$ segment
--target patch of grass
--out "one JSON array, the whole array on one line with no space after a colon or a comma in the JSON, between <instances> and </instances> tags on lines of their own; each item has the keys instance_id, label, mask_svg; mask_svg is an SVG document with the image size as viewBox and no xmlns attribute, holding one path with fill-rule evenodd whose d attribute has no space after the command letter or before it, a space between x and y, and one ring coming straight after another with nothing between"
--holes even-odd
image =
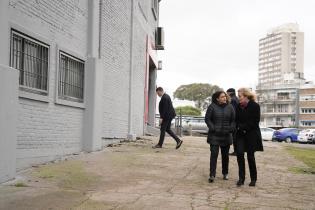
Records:
<instances>
[{"instance_id":1,"label":"patch of grass","mask_svg":"<svg viewBox=\"0 0 315 210\"><path fill-rule=\"evenodd\" d=\"M18 182L13 185L16 187L27 187L29 186L22 182Z\"/></svg>"},{"instance_id":2,"label":"patch of grass","mask_svg":"<svg viewBox=\"0 0 315 210\"><path fill-rule=\"evenodd\" d=\"M86 171L84 167L84 163L81 161L66 161L68 162L63 162L61 163L48 165L38 168L34 173L37 177L54 181L56 181L60 187L64 188L77 189L86 189L90 186L98 181L98 177L93 174Z\"/></svg>"},{"instance_id":3,"label":"patch of grass","mask_svg":"<svg viewBox=\"0 0 315 210\"><path fill-rule=\"evenodd\" d=\"M91 210L108 209L114 209L115 207L116 206L100 202L99 201L87 200L87 201L83 203L79 206L73 208L73 210L80 210L84 209L87 210Z\"/></svg>"},{"instance_id":4,"label":"patch of grass","mask_svg":"<svg viewBox=\"0 0 315 210\"><path fill-rule=\"evenodd\" d=\"M297 159L305 163L308 167L308 168L295 167L291 167L289 170L296 173L302 173L311 174L315 174L315 149L298 148L294 147L287 147L288 152L292 155Z\"/></svg>"},{"instance_id":5,"label":"patch of grass","mask_svg":"<svg viewBox=\"0 0 315 210\"><path fill-rule=\"evenodd\" d=\"M315 174L315 170L314 170L310 168L294 167L290 167L289 170L290 171L294 173L307 174Z\"/></svg>"}]
</instances>

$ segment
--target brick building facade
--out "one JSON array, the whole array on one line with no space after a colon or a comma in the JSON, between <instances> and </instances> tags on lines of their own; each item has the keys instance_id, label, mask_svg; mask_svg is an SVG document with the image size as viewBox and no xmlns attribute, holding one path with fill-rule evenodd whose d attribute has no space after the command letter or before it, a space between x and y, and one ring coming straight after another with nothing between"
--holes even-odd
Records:
<instances>
[{"instance_id":1,"label":"brick building facade","mask_svg":"<svg viewBox=\"0 0 315 210\"><path fill-rule=\"evenodd\" d=\"M304 87L300 89L299 98L299 127L304 128L315 128L315 87L310 87L308 88Z\"/></svg>"},{"instance_id":2,"label":"brick building facade","mask_svg":"<svg viewBox=\"0 0 315 210\"><path fill-rule=\"evenodd\" d=\"M159 0L101 0L97 1L87 0L66 0L62 1L52 0L7 0L1 1L0 10L1 15L0 28L1 48L0 74L2 78L8 73L11 80L18 77L15 93L18 95L17 106L5 104L1 107L13 116L13 120L10 126L3 123L1 129L9 127L17 127L9 133L16 133L16 140L1 139L2 144L9 142L8 148L1 149L13 151L5 156L17 164L9 169L5 165L0 170L0 181L6 180L11 177L15 170L24 168L34 164L46 162L68 154L76 153L82 151L94 151L99 150L113 139L126 138L133 139L137 136L143 135L155 112L155 86L157 63L157 47L155 42L157 34L159 4ZM8 94L1 92L1 99L11 98Z\"/></svg>"}]
</instances>

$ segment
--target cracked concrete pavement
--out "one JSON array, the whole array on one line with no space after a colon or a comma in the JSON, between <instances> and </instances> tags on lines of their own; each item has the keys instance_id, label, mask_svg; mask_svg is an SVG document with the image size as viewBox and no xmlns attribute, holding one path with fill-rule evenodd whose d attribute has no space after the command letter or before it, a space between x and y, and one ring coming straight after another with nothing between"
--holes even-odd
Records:
<instances>
[{"instance_id":1,"label":"cracked concrete pavement","mask_svg":"<svg viewBox=\"0 0 315 210\"><path fill-rule=\"evenodd\" d=\"M23 209L38 210L47 209L51 210L68 209L168 209L252 209L315 209L315 175L291 173L288 169L293 166L306 167L303 163L290 156L284 148L286 144L268 142L264 142L265 152L256 152L256 157L258 172L258 181L256 187L248 187L249 177L247 168L247 179L245 185L241 187L236 186L238 175L236 157L230 156L230 167L229 180L223 180L221 174L221 157L218 158L217 176L213 184L207 182L209 171L209 147L204 137L183 137L184 142L180 150L175 150L175 143L171 138L166 138L164 148L155 150L150 147L157 142L157 137L146 137L135 142L127 142L111 147L105 148L103 151L68 157L66 161L29 169L19 173L19 181L28 186L22 187L16 187L13 182L5 183L0 186L0 209L12 209L16 210ZM75 163L77 169L68 169ZM46 175L40 170L45 170Z\"/></svg>"}]
</instances>

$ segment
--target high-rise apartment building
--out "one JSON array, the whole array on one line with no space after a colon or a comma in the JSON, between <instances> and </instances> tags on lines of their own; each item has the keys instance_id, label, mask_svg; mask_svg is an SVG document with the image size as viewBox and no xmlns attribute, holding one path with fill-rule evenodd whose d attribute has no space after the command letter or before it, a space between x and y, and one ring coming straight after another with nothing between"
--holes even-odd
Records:
<instances>
[{"instance_id":1,"label":"high-rise apartment building","mask_svg":"<svg viewBox=\"0 0 315 210\"><path fill-rule=\"evenodd\" d=\"M299 26L296 24L290 23L271 29L267 36L259 40L259 70L257 91L258 97L258 102L261 107L261 126L272 127L295 127L299 126L298 117L299 110L298 95L300 86L305 82L303 73L304 71L304 33L299 30Z\"/></svg>"},{"instance_id":2,"label":"high-rise apartment building","mask_svg":"<svg viewBox=\"0 0 315 210\"><path fill-rule=\"evenodd\" d=\"M299 30L299 26L293 23L289 23L272 29L267 35L267 36L259 40L259 75L258 88L271 87L275 85L286 84L299 83L304 80L303 70L304 68L303 64L304 62L304 33Z\"/></svg>"}]
</instances>

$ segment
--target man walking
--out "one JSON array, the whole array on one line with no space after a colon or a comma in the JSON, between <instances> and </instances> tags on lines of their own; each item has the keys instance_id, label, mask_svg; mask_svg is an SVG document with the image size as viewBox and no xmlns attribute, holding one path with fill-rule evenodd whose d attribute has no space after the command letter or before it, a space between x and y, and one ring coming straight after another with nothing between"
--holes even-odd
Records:
<instances>
[{"instance_id":1,"label":"man walking","mask_svg":"<svg viewBox=\"0 0 315 210\"><path fill-rule=\"evenodd\" d=\"M229 88L227 91L227 93L230 97L231 99L231 103L234 109L235 112L237 107L239 103L238 97L237 99L236 95L235 90L234 88ZM235 157L236 153L236 132L234 132L233 135L233 147L234 151L231 153L230 154L230 155L234 155Z\"/></svg>"},{"instance_id":2,"label":"man walking","mask_svg":"<svg viewBox=\"0 0 315 210\"><path fill-rule=\"evenodd\" d=\"M171 99L169 95L165 93L162 87L158 87L156 90L157 95L162 98L161 99L159 103L160 123L160 137L159 141L157 145L153 146L154 150L156 148L162 148L165 136L165 132L167 132L176 142L176 149L180 148L180 147L183 142L183 141L178 138L173 132L171 129L171 121L175 118L176 114L174 109L172 103Z\"/></svg>"}]
</instances>

